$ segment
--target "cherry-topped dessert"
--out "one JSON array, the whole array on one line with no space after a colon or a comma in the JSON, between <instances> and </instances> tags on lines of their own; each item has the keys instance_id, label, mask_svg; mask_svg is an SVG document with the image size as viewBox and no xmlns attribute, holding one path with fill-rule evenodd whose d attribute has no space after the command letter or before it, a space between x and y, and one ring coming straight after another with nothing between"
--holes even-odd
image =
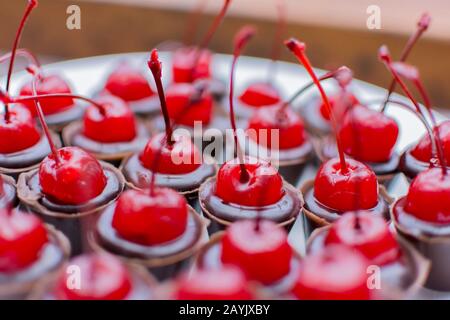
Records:
<instances>
[{"instance_id":1,"label":"cherry-topped dessert","mask_svg":"<svg viewBox=\"0 0 450 320\"><path fill-rule=\"evenodd\" d=\"M119 161L144 147L149 137L148 131L145 125L139 120L135 118L132 110L127 103L120 98L109 94L102 94L95 99L86 109L82 122L75 122L69 125L64 129L62 134L65 145L78 146L91 153L98 159L112 161Z\"/></svg>"},{"instance_id":2,"label":"cherry-topped dessert","mask_svg":"<svg viewBox=\"0 0 450 320\"><path fill-rule=\"evenodd\" d=\"M121 169L127 180L130 185L137 188L147 188L150 184L152 177L155 176L156 184L159 186L170 187L184 194L189 197L196 197L200 184L215 173L215 166L212 161L205 161L201 153L188 136L174 134L166 99L161 81L162 71L162 66L156 50L153 50L150 57L148 64L154 78L160 99L161 106L165 127L165 134L161 133L156 135L149 140L141 152L133 154L122 162Z\"/></svg>"},{"instance_id":3,"label":"cherry-topped dessert","mask_svg":"<svg viewBox=\"0 0 450 320\"><path fill-rule=\"evenodd\" d=\"M90 253L78 256L68 261L56 276L49 279L45 279L39 283L30 297L33 299L56 300L147 300L155 298L154 294L155 280L143 269L134 265L129 265L122 262L111 255ZM74 279L76 273L79 277L75 282Z\"/></svg>"},{"instance_id":4,"label":"cherry-topped dessert","mask_svg":"<svg viewBox=\"0 0 450 320\"><path fill-rule=\"evenodd\" d=\"M0 210L0 298L5 299L9 298L16 299L25 297L36 282L41 278L49 275L60 267L70 252L70 246L67 239L63 234L51 227L44 225L42 221L35 215L24 213L16 209L2 208Z\"/></svg>"},{"instance_id":5,"label":"cherry-topped dessert","mask_svg":"<svg viewBox=\"0 0 450 320\"><path fill-rule=\"evenodd\" d=\"M305 44L295 39L286 40L286 45L294 54L303 65L317 86L324 102L327 106L331 117L336 137L338 152L338 157L330 159L322 164L317 173L314 181L306 181L302 188L305 199L305 204L304 211L313 226L321 226L334 221L343 213L350 210L356 210L363 209L368 210L378 215L388 218L389 213L387 200L379 191L378 181L374 172L366 165L356 160L345 157L342 145L341 138L337 133L337 123L327 97L313 69L305 52L306 48Z\"/></svg>"}]
</instances>

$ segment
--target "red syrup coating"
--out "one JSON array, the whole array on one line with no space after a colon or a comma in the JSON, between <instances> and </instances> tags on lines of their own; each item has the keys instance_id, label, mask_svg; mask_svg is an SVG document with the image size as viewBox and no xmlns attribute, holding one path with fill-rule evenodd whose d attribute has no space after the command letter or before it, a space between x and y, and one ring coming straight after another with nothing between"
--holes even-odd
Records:
<instances>
[{"instance_id":1,"label":"red syrup coating","mask_svg":"<svg viewBox=\"0 0 450 320\"><path fill-rule=\"evenodd\" d=\"M233 203L245 206L250 206L257 207L270 205L279 201L284 194L283 187L283 181L277 170L267 161L250 157L245 157L244 161L248 176L248 180L242 180L240 160L236 159L230 160L223 164L219 170L217 176L215 195L222 199L225 203Z\"/></svg>"},{"instance_id":2,"label":"red syrup coating","mask_svg":"<svg viewBox=\"0 0 450 320\"><path fill-rule=\"evenodd\" d=\"M56 150L56 156L53 152L43 160L39 168L39 180L43 193L49 198L59 203L71 205L77 205L85 203L102 193L106 185L106 179L101 164L91 155L82 149L75 147L66 147Z\"/></svg>"},{"instance_id":3,"label":"red syrup coating","mask_svg":"<svg viewBox=\"0 0 450 320\"><path fill-rule=\"evenodd\" d=\"M338 244L342 244L355 249L366 257L370 261L379 265L385 265L396 261L400 255L400 248L394 236L383 218L372 214L369 212L359 211L361 212L348 212L342 215L342 217L332 224L325 239L325 245Z\"/></svg>"},{"instance_id":4,"label":"red syrup coating","mask_svg":"<svg viewBox=\"0 0 450 320\"><path fill-rule=\"evenodd\" d=\"M254 83L248 86L244 92L243 92L239 98L239 100L248 105L255 107L259 107L273 105L280 102L281 100L279 93L270 83L266 83L260 82L262 83Z\"/></svg>"},{"instance_id":5,"label":"red syrup coating","mask_svg":"<svg viewBox=\"0 0 450 320\"><path fill-rule=\"evenodd\" d=\"M2 115L0 118L0 153L11 153L20 151L32 147L39 141L41 136L34 119L30 112L24 107L20 105L16 105L9 110L9 118L7 121Z\"/></svg>"},{"instance_id":6,"label":"red syrup coating","mask_svg":"<svg viewBox=\"0 0 450 320\"><path fill-rule=\"evenodd\" d=\"M349 107L359 104L359 102L357 98L351 93L345 92L341 92L334 95L329 96L329 99L330 105L334 114L338 115L340 114L344 114L344 110L337 110L337 106L339 106L342 104L336 103L337 100L342 99L344 94L346 94L349 99ZM321 102L319 109L321 115L325 120L329 121L331 120L330 115L327 108L325 103ZM346 105L342 105L342 106L347 107Z\"/></svg>"},{"instance_id":7,"label":"red syrup coating","mask_svg":"<svg viewBox=\"0 0 450 320\"><path fill-rule=\"evenodd\" d=\"M211 52L206 49L200 49L197 47L183 47L176 50L173 55L172 71L173 75L173 81L176 83L190 83L200 79L206 79L211 78L210 67L212 56Z\"/></svg>"},{"instance_id":8,"label":"red syrup coating","mask_svg":"<svg viewBox=\"0 0 450 320\"><path fill-rule=\"evenodd\" d=\"M182 275L177 282L176 287L175 298L179 300L249 300L253 298L248 286L248 282L243 272L238 268L230 266L224 266L219 269L206 269L198 270L192 273Z\"/></svg>"},{"instance_id":9,"label":"red syrup coating","mask_svg":"<svg viewBox=\"0 0 450 320\"><path fill-rule=\"evenodd\" d=\"M297 280L292 292L298 299L309 300L367 300L371 298L371 293L367 283L369 262L362 254L352 249L342 245L330 245L312 255L305 257L302 262Z\"/></svg>"},{"instance_id":10,"label":"red syrup coating","mask_svg":"<svg viewBox=\"0 0 450 320\"><path fill-rule=\"evenodd\" d=\"M411 151L412 156L418 160L425 162L429 162L432 156L432 144L429 135L424 135L417 144ZM440 139L443 145L444 155L448 165L450 162L450 119L442 123L436 128L434 129L436 133L439 131Z\"/></svg>"},{"instance_id":11,"label":"red syrup coating","mask_svg":"<svg viewBox=\"0 0 450 320\"><path fill-rule=\"evenodd\" d=\"M180 236L185 232L187 224L188 214L187 204L185 198L175 191L168 188L153 188L151 192L147 191L128 190L119 197L116 205L112 222L112 226L121 237L133 242L145 245L155 245L167 242L175 239Z\"/></svg>"},{"instance_id":12,"label":"red syrup coating","mask_svg":"<svg viewBox=\"0 0 450 320\"><path fill-rule=\"evenodd\" d=\"M54 293L57 299L62 300L120 300L125 299L132 289L132 284L131 277L124 265L117 259L109 255L86 254L74 258L68 263L67 267L74 266L79 267L79 272L77 273L80 277L79 283L79 287L74 285L73 279L70 279L72 273L66 271L66 269L62 270L60 277L58 278Z\"/></svg>"},{"instance_id":13,"label":"red syrup coating","mask_svg":"<svg viewBox=\"0 0 450 320\"><path fill-rule=\"evenodd\" d=\"M388 161L391 156L397 140L399 131L398 125L394 119L378 111L359 105L355 105L348 110L344 116L342 125L339 131L340 140L345 152L349 155L358 160L366 162L373 162L378 163Z\"/></svg>"},{"instance_id":14,"label":"red syrup coating","mask_svg":"<svg viewBox=\"0 0 450 320\"><path fill-rule=\"evenodd\" d=\"M136 123L134 115L132 111L126 103L122 99L105 93L95 100L100 105L91 105L87 108L83 118L83 134L87 137L93 140L105 143L124 142L133 140L136 136Z\"/></svg>"},{"instance_id":15,"label":"red syrup coating","mask_svg":"<svg viewBox=\"0 0 450 320\"><path fill-rule=\"evenodd\" d=\"M308 138L305 130L303 121L298 114L288 107L278 106L256 110L249 120L248 129L253 129L253 133L248 136L261 145L269 149L272 147L272 130L278 130L279 139L278 146L281 149L288 149L298 147L307 141ZM266 131L261 131L265 129Z\"/></svg>"},{"instance_id":16,"label":"red syrup coating","mask_svg":"<svg viewBox=\"0 0 450 320\"><path fill-rule=\"evenodd\" d=\"M105 88L108 92L122 99L127 102L138 101L150 97L154 94L146 78L139 70L133 68L126 62L119 64L118 68L111 73L106 81Z\"/></svg>"},{"instance_id":17,"label":"red syrup coating","mask_svg":"<svg viewBox=\"0 0 450 320\"><path fill-rule=\"evenodd\" d=\"M42 75L39 79L36 86L37 92L38 95L51 94L72 94L70 87L64 79L58 75ZM70 97L62 97L60 98L55 98L43 100L41 102L42 109L45 115L49 115L65 111L74 106L74 100ZM20 91L20 96L33 96L32 83L30 82L25 84ZM27 101L23 103L34 116L37 116L36 108L34 102L35 101Z\"/></svg>"},{"instance_id":18,"label":"red syrup coating","mask_svg":"<svg viewBox=\"0 0 450 320\"><path fill-rule=\"evenodd\" d=\"M342 212L363 209L369 209L375 207L378 202L378 184L376 176L370 168L364 164L353 159L346 159L347 169L344 173L341 167L341 164L338 158L333 158L322 164L317 173L314 184L314 196L321 204L329 208Z\"/></svg>"},{"instance_id":19,"label":"red syrup coating","mask_svg":"<svg viewBox=\"0 0 450 320\"><path fill-rule=\"evenodd\" d=\"M265 284L270 284L279 280L284 276L289 273L291 261L293 254L292 249L287 241L287 234L285 230L272 221L265 220L261 221L245 220L241 220L230 225L223 237L221 259L224 264L232 264L238 266L243 270L249 279L256 280Z\"/></svg>"},{"instance_id":20,"label":"red syrup coating","mask_svg":"<svg viewBox=\"0 0 450 320\"><path fill-rule=\"evenodd\" d=\"M47 232L41 220L34 215L28 214L12 209L0 209L0 272L5 273L16 272L30 265L38 259L42 249L48 241Z\"/></svg>"},{"instance_id":21,"label":"red syrup coating","mask_svg":"<svg viewBox=\"0 0 450 320\"><path fill-rule=\"evenodd\" d=\"M441 224L446 224L450 223L450 175L443 173L441 168L436 167L424 171L418 174L411 184L407 196L404 210L419 219L427 222Z\"/></svg>"}]
</instances>

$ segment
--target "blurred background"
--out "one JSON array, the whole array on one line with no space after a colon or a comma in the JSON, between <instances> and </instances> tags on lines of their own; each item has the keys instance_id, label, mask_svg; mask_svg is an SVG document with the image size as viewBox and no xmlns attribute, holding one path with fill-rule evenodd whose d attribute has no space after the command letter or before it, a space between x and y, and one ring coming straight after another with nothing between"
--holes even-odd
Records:
<instances>
[{"instance_id":1,"label":"blurred background","mask_svg":"<svg viewBox=\"0 0 450 320\"><path fill-rule=\"evenodd\" d=\"M419 67L426 86L430 91L434 104L448 114L450 110L450 37L449 0L284 0L286 8L286 20L285 37L294 36L307 43L310 57L315 66L326 69L345 64L354 70L355 77L385 87L390 79L386 70L377 59L377 50L381 44L388 44L394 57L398 56L408 37L415 29L418 18L425 11L432 15L433 23L408 60ZM199 26L197 40L201 37L222 4L222 0L69 0L39 0L39 6L30 19L23 36L21 46L31 49L47 63L62 60L113 53L140 51L148 51L156 45L167 40L181 40L196 36L186 34L188 23L199 4L204 1L204 14L196 20ZM227 17L211 42L210 49L223 53L230 53L233 35L243 24L252 23L260 31L245 54L260 57L270 57L277 21L276 0L233 0ZM10 50L16 29L27 0L0 0L0 51L4 52ZM69 15L66 11L70 5L78 5L81 11L81 30L68 30L65 23ZM380 8L381 28L372 30L367 27L367 9L371 4ZM282 60L291 61L292 57L280 44Z\"/></svg>"}]
</instances>

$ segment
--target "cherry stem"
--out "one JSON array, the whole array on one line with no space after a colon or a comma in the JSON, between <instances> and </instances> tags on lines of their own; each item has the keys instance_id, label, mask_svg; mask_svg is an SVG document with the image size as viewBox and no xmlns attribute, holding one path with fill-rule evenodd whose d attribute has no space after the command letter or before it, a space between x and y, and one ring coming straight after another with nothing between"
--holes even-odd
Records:
<instances>
[{"instance_id":1,"label":"cherry stem","mask_svg":"<svg viewBox=\"0 0 450 320\"><path fill-rule=\"evenodd\" d=\"M38 4L37 0L29 0L26 7L25 11L23 15L16 33L11 53L11 57L8 69L7 77L6 82L6 87L5 87L7 94L9 91L11 78L14 65L17 48L24 28L27 20L32 11ZM5 120L8 121L10 116L8 104L5 104Z\"/></svg>"},{"instance_id":2,"label":"cherry stem","mask_svg":"<svg viewBox=\"0 0 450 320\"><path fill-rule=\"evenodd\" d=\"M271 63L268 74L268 79L274 79L277 71L277 65L276 63L279 58L281 54L281 48L280 44L282 41L284 35L286 24L286 13L284 0L277 0L276 4L278 17L277 26L274 37L272 46L271 55Z\"/></svg>"},{"instance_id":3,"label":"cherry stem","mask_svg":"<svg viewBox=\"0 0 450 320\"><path fill-rule=\"evenodd\" d=\"M160 101L161 106L161 110L164 118L166 135L166 139L169 145L173 145L174 143L173 136L173 132L170 119L162 82L162 64L159 59L157 49L153 49L151 53L150 58L148 61L148 66L151 72L155 81Z\"/></svg>"},{"instance_id":4,"label":"cherry stem","mask_svg":"<svg viewBox=\"0 0 450 320\"><path fill-rule=\"evenodd\" d=\"M197 34L199 22L199 19L201 15L204 11L205 5L206 7L207 0L198 0L196 5L189 15L189 17L188 21L186 25L186 30L184 35L184 39L183 43L186 45L190 45L192 44L196 34Z\"/></svg>"},{"instance_id":5,"label":"cherry stem","mask_svg":"<svg viewBox=\"0 0 450 320\"><path fill-rule=\"evenodd\" d=\"M415 32L411 35L402 51L399 61L404 62L408 57L413 48L419 39L422 35L428 28L431 21L431 17L427 13L423 13L420 19L417 24L417 28ZM385 111L389 99L396 87L396 82L394 78L390 84L387 95L384 102L382 107L381 112Z\"/></svg>"},{"instance_id":6,"label":"cherry stem","mask_svg":"<svg viewBox=\"0 0 450 320\"><path fill-rule=\"evenodd\" d=\"M335 134L336 142L338 150L340 160L341 168L341 172L344 174L348 172L348 167L345 158L341 142L338 133L338 128L336 120L332 109L330 103L324 90L312 67L310 62L305 52L306 48L306 45L294 38L290 38L292 39L285 41L286 47L296 56L298 60L304 67L308 73L319 90L322 99L325 105L330 116Z\"/></svg>"},{"instance_id":7,"label":"cherry stem","mask_svg":"<svg viewBox=\"0 0 450 320\"><path fill-rule=\"evenodd\" d=\"M354 225L354 229L360 231L361 229L361 223L358 211L357 210L354 214L355 216Z\"/></svg>"},{"instance_id":8,"label":"cherry stem","mask_svg":"<svg viewBox=\"0 0 450 320\"><path fill-rule=\"evenodd\" d=\"M243 183L248 181L250 177L244 162L244 155L242 151L238 140L234 109L234 77L236 64L242 50L249 41L254 35L256 31L253 27L249 26L245 26L239 30L234 39L234 49L230 75L229 103L230 111L230 120L231 126L233 130L234 136L234 141L237 155L239 160L240 169L240 179Z\"/></svg>"},{"instance_id":9,"label":"cherry stem","mask_svg":"<svg viewBox=\"0 0 450 320\"><path fill-rule=\"evenodd\" d=\"M224 2L220 12L219 13L215 18L207 33L203 39L200 45L200 50L207 47L211 40L213 36L222 22L224 18L229 6L231 2L231 0L224 0Z\"/></svg>"}]
</instances>

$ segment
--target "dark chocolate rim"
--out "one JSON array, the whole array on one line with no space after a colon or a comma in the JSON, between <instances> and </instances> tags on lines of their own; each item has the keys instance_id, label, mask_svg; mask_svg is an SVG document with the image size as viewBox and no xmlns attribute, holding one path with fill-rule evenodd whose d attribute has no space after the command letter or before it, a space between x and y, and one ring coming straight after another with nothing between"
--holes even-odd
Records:
<instances>
[{"instance_id":1,"label":"dark chocolate rim","mask_svg":"<svg viewBox=\"0 0 450 320\"><path fill-rule=\"evenodd\" d=\"M320 227L323 227L328 225L332 223L321 217L320 217L311 211L307 209L304 205L303 208L303 212L306 216L307 218L311 220ZM383 185L380 184L378 190L379 190L379 194L378 196L382 198L386 201L387 205L390 206L394 200L392 197L390 197L386 189ZM314 179L313 179L305 181L301 186L300 189L303 194L306 194L314 185Z\"/></svg>"},{"instance_id":2,"label":"dark chocolate rim","mask_svg":"<svg viewBox=\"0 0 450 320\"><path fill-rule=\"evenodd\" d=\"M139 258L130 258L123 255L104 248L98 239L98 237L95 230L88 233L88 242L90 246L95 252L106 253L114 256L126 262L152 268L157 267L161 267L173 264L188 258L194 256L202 246L204 241L204 235L209 224L209 220L206 219L198 214L192 207L188 205L188 210L191 215L200 229L198 234L200 234L192 246L173 255L161 258L151 258L147 259Z\"/></svg>"},{"instance_id":3,"label":"dark chocolate rim","mask_svg":"<svg viewBox=\"0 0 450 320\"><path fill-rule=\"evenodd\" d=\"M45 157L44 155L44 157L37 162L38 163L25 167L19 168L15 168L1 167L0 165L0 173L1 173L12 176L17 176L25 172L38 168L41 162ZM58 134L51 130L50 131L50 132L52 139L55 144L56 148L58 148L62 147L62 144ZM45 137L41 136L41 139L45 139ZM30 147L31 148L34 146ZM43 131L42 134L43 135Z\"/></svg>"},{"instance_id":4,"label":"dark chocolate rim","mask_svg":"<svg viewBox=\"0 0 450 320\"><path fill-rule=\"evenodd\" d=\"M77 121L67 125L62 132L62 139L65 146L71 146L75 145L72 142L74 135L79 133L83 125L81 121ZM89 153L93 155L96 159L107 161L118 161L124 158L129 156L139 150L133 150L121 152L111 153L99 153L89 150ZM136 123L137 127L142 126L147 129L147 127L143 121L139 119L136 119ZM132 141L142 138L137 135ZM150 138L150 134L147 131L148 135L147 139ZM103 144L108 144L107 142Z\"/></svg>"},{"instance_id":5,"label":"dark chocolate rim","mask_svg":"<svg viewBox=\"0 0 450 320\"><path fill-rule=\"evenodd\" d=\"M180 194L184 196L189 196L196 195L198 192L201 186L201 184L194 189L182 191L174 189L175 190ZM205 159L209 159L207 161L213 165L215 171L214 175L217 173L218 169L217 163L213 158L209 157L204 157L203 162L205 162ZM146 190L138 187L133 184L133 183L125 179L125 184L128 189L139 190ZM126 163L134 154L124 158L121 163L119 167L120 172L122 173L124 169L124 167ZM208 178L204 181L206 181L210 178Z\"/></svg>"},{"instance_id":6,"label":"dark chocolate rim","mask_svg":"<svg viewBox=\"0 0 450 320\"><path fill-rule=\"evenodd\" d=\"M17 189L16 182L14 178L10 176L2 174L0 174L1 178L1 181L2 179L3 183L8 184L14 187L14 195L12 199L12 202L16 202L14 201L17 200Z\"/></svg>"},{"instance_id":7,"label":"dark chocolate rim","mask_svg":"<svg viewBox=\"0 0 450 320\"><path fill-rule=\"evenodd\" d=\"M299 212L293 214L289 219L276 224L282 227L287 226L293 223L297 218L300 214L304 206L304 202L303 195L299 190L287 182L283 178L283 187L287 188L296 193L300 202L300 208ZM199 197L199 204L202 211L204 213L208 216L208 218L216 222L221 225L226 227L238 220L232 221L225 220L217 217L208 210L203 203L203 202ZM209 178L204 182L200 186L199 191L210 181L217 178L214 176ZM243 207L245 206L240 206ZM237 219L240 220L242 219Z\"/></svg>"},{"instance_id":8,"label":"dark chocolate rim","mask_svg":"<svg viewBox=\"0 0 450 320\"><path fill-rule=\"evenodd\" d=\"M118 180L120 190L114 198L100 206L89 210L77 213L71 213L52 211L43 206L39 201L42 197L41 193L36 193L29 188L27 181L38 171L37 169L21 174L19 177L17 185L18 196L21 202L32 209L34 212L48 216L57 218L76 219L99 212L117 200L117 199L123 191L125 186L125 179L120 171L112 165L106 162L100 161L101 166L104 170L108 170L114 173Z\"/></svg>"},{"instance_id":9,"label":"dark chocolate rim","mask_svg":"<svg viewBox=\"0 0 450 320\"><path fill-rule=\"evenodd\" d=\"M84 112L85 108L83 104L78 103L74 103L71 107L59 113L55 113L50 115L46 115L46 119L49 116L55 116L55 117L59 114L67 112L72 110L73 109L78 109L79 112L78 112L68 119L64 121L58 122L47 121L48 127L56 132L61 132L65 126L69 125L68 124L81 118Z\"/></svg>"},{"instance_id":10,"label":"dark chocolate rim","mask_svg":"<svg viewBox=\"0 0 450 320\"><path fill-rule=\"evenodd\" d=\"M408 264L412 264L415 275L414 280L404 288L392 286L388 283L383 284L388 288L383 289L380 298L397 300L406 298L417 292L421 288L422 288L426 281L430 270L431 264L429 260L425 258L422 254L404 239L400 236L396 235L396 239L402 250L402 253L406 258ZM311 253L311 247L314 242L330 229L331 225L329 225L315 229L307 240L306 247L307 254Z\"/></svg>"},{"instance_id":11,"label":"dark chocolate rim","mask_svg":"<svg viewBox=\"0 0 450 320\"><path fill-rule=\"evenodd\" d=\"M45 274L35 279L19 283L14 283L2 285L0 283L0 298L10 296L26 295L29 291L33 290L34 286L38 283L44 279L51 277L58 272L59 268L68 260L70 256L71 248L70 243L66 236L60 231L55 228L51 225L45 224L49 237L50 241L54 242L61 250L63 254L63 258L59 266L52 270L47 270Z\"/></svg>"},{"instance_id":12,"label":"dark chocolate rim","mask_svg":"<svg viewBox=\"0 0 450 320\"><path fill-rule=\"evenodd\" d=\"M141 285L147 286L152 294L149 294L147 298L156 299L158 283L151 273L147 271L144 267L134 264L128 263L124 263L125 266L128 272L133 275L133 283L138 283ZM29 300L43 300L48 292L53 288L58 278L59 272L63 269L63 265L62 267L56 271L59 271L52 274L52 275L41 280L33 287L31 292L26 299Z\"/></svg>"}]
</instances>

